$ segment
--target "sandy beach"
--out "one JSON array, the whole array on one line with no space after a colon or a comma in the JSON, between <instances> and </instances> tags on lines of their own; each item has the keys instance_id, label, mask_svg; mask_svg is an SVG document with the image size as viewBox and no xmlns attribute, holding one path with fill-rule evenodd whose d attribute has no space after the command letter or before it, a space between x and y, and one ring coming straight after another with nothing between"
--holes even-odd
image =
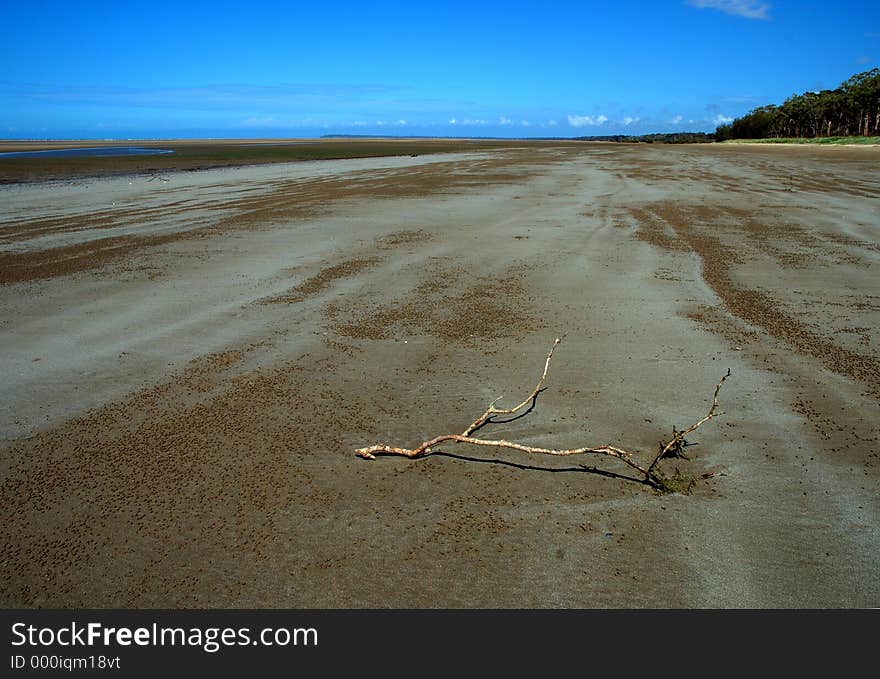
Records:
<instances>
[{"instance_id":1,"label":"sandy beach","mask_svg":"<svg viewBox=\"0 0 880 679\"><path fill-rule=\"evenodd\" d=\"M454 152L61 179L0 185L0 537L0 605L7 607L409 608L874 607L880 605L880 149L720 145L629 145L544 142ZM719 398L724 413L689 436L688 460L665 460L664 470L694 477L714 473L686 494L659 494L611 459L594 456L559 458L451 444L422 459L355 457L355 448L380 443L412 447L438 434L460 432L496 398L511 406L531 392L555 337L561 337L544 390L528 415L486 427L485 436L558 449L612 443L649 460L661 439L707 414L716 382L731 369Z\"/></svg>"}]
</instances>

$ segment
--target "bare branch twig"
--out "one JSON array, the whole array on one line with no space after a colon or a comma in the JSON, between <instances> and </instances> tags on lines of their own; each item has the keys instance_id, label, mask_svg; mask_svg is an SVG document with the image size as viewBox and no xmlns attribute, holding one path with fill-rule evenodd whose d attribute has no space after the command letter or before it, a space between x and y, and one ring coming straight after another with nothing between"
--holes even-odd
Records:
<instances>
[{"instance_id":1,"label":"bare branch twig","mask_svg":"<svg viewBox=\"0 0 880 679\"><path fill-rule=\"evenodd\" d=\"M518 405L509 409L499 409L494 406L502 397L500 397L491 403L483 414L472 423L467 428L462 435L466 437L481 427L490 420L493 415L500 414L513 414L527 405L535 399L541 390L546 379L553 354L561 339L557 337L547 356L543 372L540 379L531 394Z\"/></svg>"},{"instance_id":2,"label":"bare branch twig","mask_svg":"<svg viewBox=\"0 0 880 679\"><path fill-rule=\"evenodd\" d=\"M430 455L435 447L444 442L452 442L512 449L531 454L542 454L556 456L567 456L585 454L605 455L619 460L642 475L645 483L657 488L665 488L663 477L656 469L659 461L672 452L677 452L686 444L685 437L706 422L722 413L716 410L719 406L718 397L721 386L730 374L729 369L716 386L712 404L707 415L680 433L674 427L672 439L659 445L659 451L649 466L645 467L633 459L633 453L612 445L591 446L568 449L551 449L526 445L501 439L483 439L472 436L475 431L491 421L493 415L515 413L534 401L542 389L547 377L554 350L561 340L557 337L547 356L542 374L537 384L527 398L513 408L502 409L495 406L499 399L492 402L480 417L475 420L460 434L447 434L434 437L411 449L381 444L364 447L356 450L356 454L365 459L374 460L377 454L399 455L410 458L417 458ZM707 474L699 478L709 478L716 474Z\"/></svg>"},{"instance_id":3,"label":"bare branch twig","mask_svg":"<svg viewBox=\"0 0 880 679\"><path fill-rule=\"evenodd\" d=\"M665 457L672 451L682 449L686 443L685 437L706 422L719 415L724 414L721 412L716 412L719 406L718 395L722 385L731 373L729 368L726 373L717 384L714 392L712 404L706 416L701 419L683 431L679 432L673 426L673 436L671 440L661 447L659 452L648 468L649 474L655 468L659 461Z\"/></svg>"}]
</instances>

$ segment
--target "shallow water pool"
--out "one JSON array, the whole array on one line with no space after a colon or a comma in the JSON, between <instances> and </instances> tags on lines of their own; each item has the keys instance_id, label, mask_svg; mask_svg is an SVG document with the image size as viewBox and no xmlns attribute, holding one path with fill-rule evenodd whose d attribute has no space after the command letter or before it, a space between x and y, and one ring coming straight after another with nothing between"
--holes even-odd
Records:
<instances>
[{"instance_id":1,"label":"shallow water pool","mask_svg":"<svg viewBox=\"0 0 880 679\"><path fill-rule=\"evenodd\" d=\"M115 147L93 147L57 149L37 151L5 152L0 153L0 159L10 158L93 157L151 155L174 153L174 151L165 149L140 147Z\"/></svg>"}]
</instances>

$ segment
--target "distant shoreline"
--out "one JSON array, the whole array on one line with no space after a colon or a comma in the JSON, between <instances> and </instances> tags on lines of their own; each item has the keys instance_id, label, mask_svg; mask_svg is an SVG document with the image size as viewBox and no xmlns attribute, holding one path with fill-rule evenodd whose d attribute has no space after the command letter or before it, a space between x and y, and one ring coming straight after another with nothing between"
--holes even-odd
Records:
<instances>
[{"instance_id":1,"label":"distant shoreline","mask_svg":"<svg viewBox=\"0 0 880 679\"><path fill-rule=\"evenodd\" d=\"M317 160L336 160L396 156L416 156L424 154L463 152L479 150L570 146L577 143L572 141L479 140L463 139L395 139L391 138L347 139L317 139L135 140L101 140L0 141L0 152L15 152L69 149L83 147L133 146L173 150L175 153L131 156L25 158L19 157L0 158L0 185L49 180L162 173L174 171L191 171L239 166Z\"/></svg>"},{"instance_id":2,"label":"distant shoreline","mask_svg":"<svg viewBox=\"0 0 880 679\"><path fill-rule=\"evenodd\" d=\"M880 144L841 144L742 140L694 144L605 140L584 138L550 140L542 139L406 139L387 138L263 139L234 139L212 140L179 139L159 140L86 140L0 141L0 152L14 152L92 147L132 146L168 149L174 153L125 156L21 157L0 157L0 185L117 176L153 175L177 171L194 171L221 168L321 160L334 160L480 151L586 148L590 145L651 146L672 149L685 146L699 146L708 149L764 149L775 146L791 149L842 148L877 148Z\"/></svg>"}]
</instances>

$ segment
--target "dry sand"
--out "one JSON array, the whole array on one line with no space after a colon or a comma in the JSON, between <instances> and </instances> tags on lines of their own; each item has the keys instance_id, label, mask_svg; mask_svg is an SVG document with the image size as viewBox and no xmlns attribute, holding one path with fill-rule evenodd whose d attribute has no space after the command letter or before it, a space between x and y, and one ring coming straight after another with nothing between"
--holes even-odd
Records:
<instances>
[{"instance_id":1,"label":"dry sand","mask_svg":"<svg viewBox=\"0 0 880 679\"><path fill-rule=\"evenodd\" d=\"M12 607L863 607L880 605L880 501L878 495L880 372L880 153L876 149L552 144L480 153L286 164L145 176L0 186L0 479L3 510L0 605ZM691 435L690 461L665 461L668 473L724 473L683 494L659 495L607 460L535 457L509 451L449 446L420 461L385 456L371 463L354 457L354 448L376 442L412 446L436 434L459 432L500 394L508 406L532 390L551 342L563 334L545 390L531 413L483 432L533 445L563 447L613 442L648 456L673 425L685 426L707 412L713 386L728 367L733 373L720 395L725 414Z\"/></svg>"}]
</instances>

